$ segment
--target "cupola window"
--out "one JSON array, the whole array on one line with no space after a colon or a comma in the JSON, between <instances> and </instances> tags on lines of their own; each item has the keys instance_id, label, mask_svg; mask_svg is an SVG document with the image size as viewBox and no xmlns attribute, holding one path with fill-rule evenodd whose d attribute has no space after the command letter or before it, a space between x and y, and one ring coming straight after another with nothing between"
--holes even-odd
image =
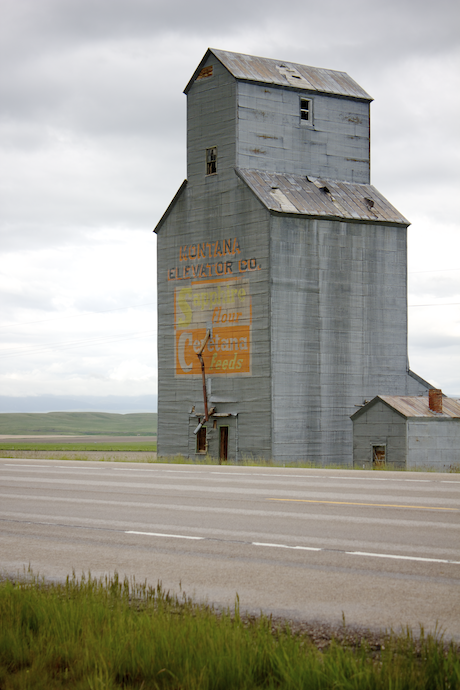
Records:
<instances>
[{"instance_id":1,"label":"cupola window","mask_svg":"<svg viewBox=\"0 0 460 690\"><path fill-rule=\"evenodd\" d=\"M310 123L311 125L312 119L312 99L300 98L300 117L301 121Z\"/></svg>"}]
</instances>

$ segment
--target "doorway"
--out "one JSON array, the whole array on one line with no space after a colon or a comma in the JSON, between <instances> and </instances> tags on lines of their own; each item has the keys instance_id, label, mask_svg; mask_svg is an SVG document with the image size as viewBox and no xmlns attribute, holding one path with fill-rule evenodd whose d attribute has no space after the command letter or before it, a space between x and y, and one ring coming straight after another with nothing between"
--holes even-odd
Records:
<instances>
[{"instance_id":1,"label":"doorway","mask_svg":"<svg viewBox=\"0 0 460 690\"><path fill-rule=\"evenodd\" d=\"M386 445L372 445L372 464L373 468L380 468L385 467L386 463Z\"/></svg>"},{"instance_id":2,"label":"doorway","mask_svg":"<svg viewBox=\"0 0 460 690\"><path fill-rule=\"evenodd\" d=\"M219 429L219 463L227 462L228 452L228 426L221 426Z\"/></svg>"}]
</instances>

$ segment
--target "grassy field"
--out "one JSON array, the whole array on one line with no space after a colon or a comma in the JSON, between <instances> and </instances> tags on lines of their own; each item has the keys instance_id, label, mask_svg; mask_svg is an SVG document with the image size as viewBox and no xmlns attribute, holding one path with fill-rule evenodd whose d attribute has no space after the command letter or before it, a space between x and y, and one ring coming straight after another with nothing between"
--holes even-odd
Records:
<instances>
[{"instance_id":1,"label":"grassy field","mask_svg":"<svg viewBox=\"0 0 460 690\"><path fill-rule=\"evenodd\" d=\"M186 597L179 600L158 588L149 588L116 579L97 581L89 577L79 582L72 577L64 584L46 585L37 581L0 584L0 686L2 690L117 689L165 688L191 690L283 689L404 690L454 690L460 688L460 654L457 646L444 644L442 639L429 636L414 639L411 633L381 635L377 638L343 634L340 641L332 640L320 650L308 635L291 633L286 627L275 628L271 620L263 617L248 619L240 617L238 610L217 615L211 608L196 605Z\"/></svg>"},{"instance_id":2,"label":"grassy field","mask_svg":"<svg viewBox=\"0 0 460 690\"><path fill-rule=\"evenodd\" d=\"M108 451L113 452L156 452L157 446L156 442L142 443L142 442L112 443L98 443L93 442L73 444L71 443L22 443L0 440L0 451L37 451L52 452L56 451L77 452L80 454L84 451L89 452L104 452ZM87 459L91 459L89 455Z\"/></svg>"},{"instance_id":3,"label":"grassy field","mask_svg":"<svg viewBox=\"0 0 460 690\"><path fill-rule=\"evenodd\" d=\"M149 413L118 414L95 412L51 412L49 413L0 413L0 435L10 434L17 435L40 435L59 434L82 435L149 436L157 434L157 413Z\"/></svg>"}]
</instances>

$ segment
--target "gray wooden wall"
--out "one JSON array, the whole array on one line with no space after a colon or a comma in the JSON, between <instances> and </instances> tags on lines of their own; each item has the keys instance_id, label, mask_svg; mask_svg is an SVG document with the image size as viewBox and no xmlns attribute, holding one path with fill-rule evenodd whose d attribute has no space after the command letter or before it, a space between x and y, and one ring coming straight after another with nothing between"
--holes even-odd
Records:
<instances>
[{"instance_id":1,"label":"gray wooden wall","mask_svg":"<svg viewBox=\"0 0 460 690\"><path fill-rule=\"evenodd\" d=\"M237 163L238 167L328 178L360 183L369 183L370 177L369 144L369 102L324 95L249 83L239 82L237 88L239 123ZM312 125L299 120L299 105L301 96L311 98L313 106Z\"/></svg>"},{"instance_id":2,"label":"gray wooden wall","mask_svg":"<svg viewBox=\"0 0 460 690\"><path fill-rule=\"evenodd\" d=\"M427 420L415 419L408 419L408 441L407 468L432 469L440 471L447 471L451 468L460 468L460 419L431 419Z\"/></svg>"}]
</instances>

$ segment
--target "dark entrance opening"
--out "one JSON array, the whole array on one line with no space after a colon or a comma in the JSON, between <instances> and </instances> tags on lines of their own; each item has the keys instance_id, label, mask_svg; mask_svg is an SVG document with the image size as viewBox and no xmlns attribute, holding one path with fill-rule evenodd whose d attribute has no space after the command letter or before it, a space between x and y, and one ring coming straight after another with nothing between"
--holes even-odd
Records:
<instances>
[{"instance_id":1,"label":"dark entrance opening","mask_svg":"<svg viewBox=\"0 0 460 690\"><path fill-rule=\"evenodd\" d=\"M228 452L228 426L221 426L220 429L219 457L219 463L227 462Z\"/></svg>"},{"instance_id":2,"label":"dark entrance opening","mask_svg":"<svg viewBox=\"0 0 460 690\"><path fill-rule=\"evenodd\" d=\"M206 434L206 427L202 426L197 433L196 438L196 453L206 453L207 449L207 445L206 443L207 439Z\"/></svg>"},{"instance_id":3,"label":"dark entrance opening","mask_svg":"<svg viewBox=\"0 0 460 690\"><path fill-rule=\"evenodd\" d=\"M384 467L386 463L386 445L372 445L372 464L374 468Z\"/></svg>"}]
</instances>

